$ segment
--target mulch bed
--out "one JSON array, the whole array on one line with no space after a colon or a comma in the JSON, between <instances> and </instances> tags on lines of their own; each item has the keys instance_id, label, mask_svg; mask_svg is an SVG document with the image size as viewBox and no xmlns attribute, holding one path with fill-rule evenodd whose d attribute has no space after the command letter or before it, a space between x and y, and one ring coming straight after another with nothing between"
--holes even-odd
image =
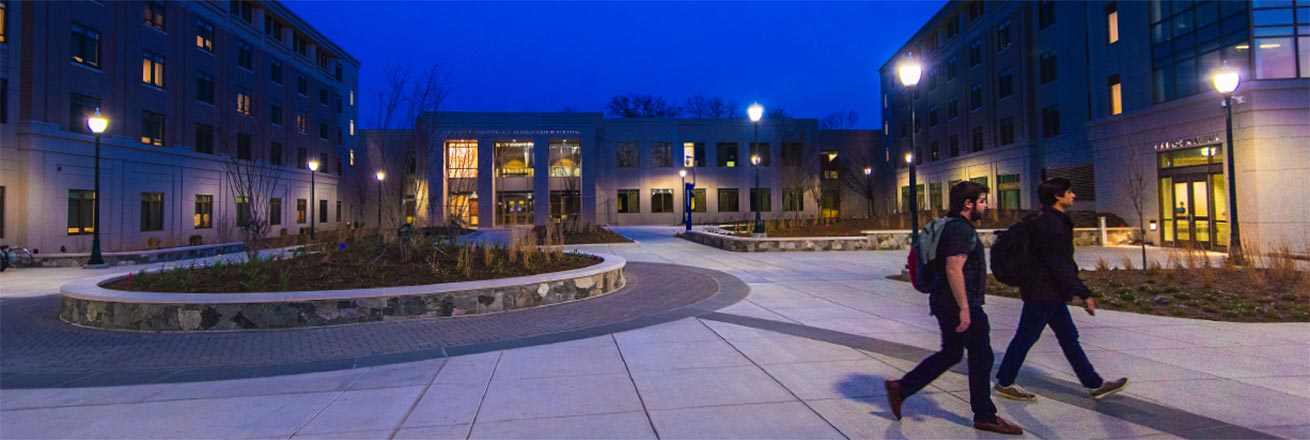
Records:
<instances>
[{"instance_id":1,"label":"mulch bed","mask_svg":"<svg viewBox=\"0 0 1310 440\"><path fill-rule=\"evenodd\" d=\"M621 243L630 243L634 241L608 229L598 226L584 226L575 228L563 227L564 244L598 244ZM540 242L545 239L546 227L542 226L536 226L533 230Z\"/></svg>"}]
</instances>

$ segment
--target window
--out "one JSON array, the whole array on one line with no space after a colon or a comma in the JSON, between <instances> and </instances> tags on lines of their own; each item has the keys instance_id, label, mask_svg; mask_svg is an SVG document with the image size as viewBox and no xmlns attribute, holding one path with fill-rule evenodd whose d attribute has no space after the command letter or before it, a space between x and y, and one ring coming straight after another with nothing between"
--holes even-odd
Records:
<instances>
[{"instance_id":1,"label":"window","mask_svg":"<svg viewBox=\"0 0 1310 440\"><path fill-rule=\"evenodd\" d=\"M736 167L739 162L738 156L739 148L737 143L720 142L717 145L716 157L717 167Z\"/></svg>"},{"instance_id":2,"label":"window","mask_svg":"<svg viewBox=\"0 0 1310 440\"><path fill-rule=\"evenodd\" d=\"M237 133L237 158L243 160L252 160L253 156L252 151L252 138L250 134L242 133Z\"/></svg>"},{"instance_id":3,"label":"window","mask_svg":"<svg viewBox=\"0 0 1310 440\"><path fill-rule=\"evenodd\" d=\"M980 109L982 106L982 101L983 97L982 92L982 87L981 83L976 83L970 87L970 110L973 111Z\"/></svg>"},{"instance_id":4,"label":"window","mask_svg":"<svg viewBox=\"0 0 1310 440\"><path fill-rule=\"evenodd\" d=\"M193 227L196 229L208 229L212 228L213 196L198 194L195 197L194 206Z\"/></svg>"},{"instance_id":5,"label":"window","mask_svg":"<svg viewBox=\"0 0 1310 440\"><path fill-rule=\"evenodd\" d=\"M476 140L451 140L446 143L447 152L446 157L446 165L448 172L448 178L455 179L467 178L470 179L478 177L478 150L477 152L478 145Z\"/></svg>"},{"instance_id":6,"label":"window","mask_svg":"<svg viewBox=\"0 0 1310 440\"><path fill-rule=\"evenodd\" d=\"M803 197L804 191L796 188L788 188L783 190L782 194L783 212L796 212L803 211Z\"/></svg>"},{"instance_id":7,"label":"window","mask_svg":"<svg viewBox=\"0 0 1310 440\"><path fill-rule=\"evenodd\" d=\"M673 160L672 143L668 142L653 142L651 149L651 167L656 168L667 168L673 166Z\"/></svg>"},{"instance_id":8,"label":"window","mask_svg":"<svg viewBox=\"0 0 1310 440\"><path fill-rule=\"evenodd\" d=\"M318 162L321 166L317 172L323 173L327 172L328 157L328 153L319 153ZM408 165L407 163L407 174L412 175L416 173L416 163L411 155Z\"/></svg>"},{"instance_id":9,"label":"window","mask_svg":"<svg viewBox=\"0 0 1310 440\"><path fill-rule=\"evenodd\" d=\"M165 122L165 117L163 114L147 111L143 111L142 134L140 140L143 143L158 146L164 146Z\"/></svg>"},{"instance_id":10,"label":"window","mask_svg":"<svg viewBox=\"0 0 1310 440\"><path fill-rule=\"evenodd\" d=\"M998 98L1006 98L1013 94L1013 72L1011 68L1007 68L998 73Z\"/></svg>"},{"instance_id":11,"label":"window","mask_svg":"<svg viewBox=\"0 0 1310 440\"><path fill-rule=\"evenodd\" d=\"M707 212L707 205L706 198L707 196L706 189L702 188L695 188L692 190L691 207L692 212Z\"/></svg>"},{"instance_id":12,"label":"window","mask_svg":"<svg viewBox=\"0 0 1310 440\"><path fill-rule=\"evenodd\" d=\"M1043 84L1056 80L1058 77L1057 62L1057 56L1056 51L1052 50L1042 53L1039 58L1040 60L1039 70L1040 82Z\"/></svg>"},{"instance_id":13,"label":"window","mask_svg":"<svg viewBox=\"0 0 1310 440\"><path fill-rule=\"evenodd\" d=\"M320 48L316 53L316 61L319 67L326 70L331 62L331 55L325 51Z\"/></svg>"},{"instance_id":14,"label":"window","mask_svg":"<svg viewBox=\"0 0 1310 440\"><path fill-rule=\"evenodd\" d=\"M334 221L338 223L342 222L342 201L339 200L335 202L335 216Z\"/></svg>"},{"instance_id":15,"label":"window","mask_svg":"<svg viewBox=\"0 0 1310 440\"><path fill-rule=\"evenodd\" d=\"M562 140L558 141L551 141L549 145L549 172L551 177L581 177L581 149L579 141Z\"/></svg>"},{"instance_id":16,"label":"window","mask_svg":"<svg viewBox=\"0 0 1310 440\"><path fill-rule=\"evenodd\" d=\"M998 52L1006 49L1010 47L1012 42L1011 23L1009 19L997 26L997 36Z\"/></svg>"},{"instance_id":17,"label":"window","mask_svg":"<svg viewBox=\"0 0 1310 440\"><path fill-rule=\"evenodd\" d=\"M328 200L319 199L318 210L319 223L326 223L328 220ZM411 211L407 209L407 212ZM411 216L414 214L408 214Z\"/></svg>"},{"instance_id":18,"label":"window","mask_svg":"<svg viewBox=\"0 0 1310 440\"><path fill-rule=\"evenodd\" d=\"M751 188L750 206L752 212L772 212L771 205L771 188Z\"/></svg>"},{"instance_id":19,"label":"window","mask_svg":"<svg viewBox=\"0 0 1310 440\"><path fill-rule=\"evenodd\" d=\"M341 95L340 94L336 94L336 112L339 116L343 111L343 99Z\"/></svg>"},{"instance_id":20,"label":"window","mask_svg":"<svg viewBox=\"0 0 1310 440\"><path fill-rule=\"evenodd\" d=\"M303 57L308 57L309 47L309 41L300 35L297 34L293 36L293 48L295 52L299 55Z\"/></svg>"},{"instance_id":21,"label":"window","mask_svg":"<svg viewBox=\"0 0 1310 440\"><path fill-rule=\"evenodd\" d=\"M1058 104L1042 108L1043 133L1043 137L1046 138L1054 137L1059 135L1061 131L1060 126L1060 114Z\"/></svg>"},{"instance_id":22,"label":"window","mask_svg":"<svg viewBox=\"0 0 1310 440\"><path fill-rule=\"evenodd\" d=\"M760 160L760 167L771 167L771 149L769 143L762 143L758 144L751 143L749 146L749 150L752 156L759 156Z\"/></svg>"},{"instance_id":23,"label":"window","mask_svg":"<svg viewBox=\"0 0 1310 440\"><path fill-rule=\"evenodd\" d=\"M938 108L935 106L931 106L929 112L929 123L930 127L935 127L939 124L938 117Z\"/></svg>"},{"instance_id":24,"label":"window","mask_svg":"<svg viewBox=\"0 0 1310 440\"><path fill-rule=\"evenodd\" d=\"M238 196L235 198L236 208L236 226L240 227L244 227L249 224L253 219L250 203L250 198L246 196Z\"/></svg>"},{"instance_id":25,"label":"window","mask_svg":"<svg viewBox=\"0 0 1310 440\"><path fill-rule=\"evenodd\" d=\"M209 154L213 154L214 150L214 129L212 126L204 124L197 124L195 131L195 151L199 153Z\"/></svg>"},{"instance_id":26,"label":"window","mask_svg":"<svg viewBox=\"0 0 1310 440\"><path fill-rule=\"evenodd\" d=\"M1109 109L1110 115L1117 115L1122 113L1122 100L1120 79L1118 74L1114 74L1109 77L1107 81L1108 85L1109 99Z\"/></svg>"},{"instance_id":27,"label":"window","mask_svg":"<svg viewBox=\"0 0 1310 440\"><path fill-rule=\"evenodd\" d=\"M196 101L212 105L214 104L214 80L213 76L205 72L197 71L195 76L196 86Z\"/></svg>"},{"instance_id":28,"label":"window","mask_svg":"<svg viewBox=\"0 0 1310 440\"><path fill-rule=\"evenodd\" d=\"M75 133L92 134L86 123L87 118L95 114L100 105L101 99L74 93L70 97L70 121L69 130Z\"/></svg>"},{"instance_id":29,"label":"window","mask_svg":"<svg viewBox=\"0 0 1310 440\"><path fill-rule=\"evenodd\" d=\"M321 105L326 106L328 105L328 101L329 93L326 87L321 87L319 90L319 101Z\"/></svg>"},{"instance_id":30,"label":"window","mask_svg":"<svg viewBox=\"0 0 1310 440\"><path fill-rule=\"evenodd\" d=\"M269 156L269 165L280 166L284 164L284 160L283 143L274 141L270 143Z\"/></svg>"},{"instance_id":31,"label":"window","mask_svg":"<svg viewBox=\"0 0 1310 440\"><path fill-rule=\"evenodd\" d=\"M840 217L841 203L841 190L831 189L825 189L821 191L820 210L821 217L830 219Z\"/></svg>"},{"instance_id":32,"label":"window","mask_svg":"<svg viewBox=\"0 0 1310 440\"><path fill-rule=\"evenodd\" d=\"M948 102L948 119L952 120L958 117L958 109L959 105L957 96L952 96Z\"/></svg>"},{"instance_id":33,"label":"window","mask_svg":"<svg viewBox=\"0 0 1310 440\"><path fill-rule=\"evenodd\" d=\"M283 106L280 100L272 99L274 100L270 100L270 122L275 125L283 125Z\"/></svg>"},{"instance_id":34,"label":"window","mask_svg":"<svg viewBox=\"0 0 1310 440\"><path fill-rule=\"evenodd\" d=\"M244 0L231 0L230 5L230 12L246 22L253 24L253 13L254 5L250 1Z\"/></svg>"},{"instance_id":35,"label":"window","mask_svg":"<svg viewBox=\"0 0 1310 440\"><path fill-rule=\"evenodd\" d=\"M959 139L957 135L950 135L948 144L949 150L949 157L955 157L959 156L960 152Z\"/></svg>"},{"instance_id":36,"label":"window","mask_svg":"<svg viewBox=\"0 0 1310 440\"><path fill-rule=\"evenodd\" d=\"M142 79L144 84L160 88L164 88L164 57L147 51L143 55Z\"/></svg>"},{"instance_id":37,"label":"window","mask_svg":"<svg viewBox=\"0 0 1310 440\"><path fill-rule=\"evenodd\" d=\"M329 134L328 125L326 121L321 119L319 126L319 137L324 140L328 139Z\"/></svg>"},{"instance_id":38,"label":"window","mask_svg":"<svg viewBox=\"0 0 1310 440\"><path fill-rule=\"evenodd\" d=\"M297 93L302 96L308 96L308 78L303 74L297 73Z\"/></svg>"},{"instance_id":39,"label":"window","mask_svg":"<svg viewBox=\"0 0 1310 440\"><path fill-rule=\"evenodd\" d=\"M297 148L297 162L293 166L298 168L304 166L308 163L308 151L304 148Z\"/></svg>"},{"instance_id":40,"label":"window","mask_svg":"<svg viewBox=\"0 0 1310 440\"><path fill-rule=\"evenodd\" d=\"M736 188L720 188L718 191L718 212L739 212L739 190Z\"/></svg>"},{"instance_id":41,"label":"window","mask_svg":"<svg viewBox=\"0 0 1310 440\"><path fill-rule=\"evenodd\" d=\"M1009 145L1015 143L1015 137L1014 118L1005 118L1001 119L998 129L999 135L999 140L998 145Z\"/></svg>"},{"instance_id":42,"label":"window","mask_svg":"<svg viewBox=\"0 0 1310 440\"><path fill-rule=\"evenodd\" d=\"M957 68L957 63L958 57L953 56L948 59L946 66L946 80L950 81L955 79L958 73Z\"/></svg>"},{"instance_id":43,"label":"window","mask_svg":"<svg viewBox=\"0 0 1310 440\"><path fill-rule=\"evenodd\" d=\"M250 116L251 112L251 93L248 89L242 88L237 88L236 95L236 109L237 113L246 116Z\"/></svg>"},{"instance_id":44,"label":"window","mask_svg":"<svg viewBox=\"0 0 1310 440\"><path fill-rule=\"evenodd\" d=\"M213 41L215 36L215 29L213 25L203 20L197 20L197 27L196 46L201 49L211 53L215 52L214 51Z\"/></svg>"},{"instance_id":45,"label":"window","mask_svg":"<svg viewBox=\"0 0 1310 440\"><path fill-rule=\"evenodd\" d=\"M336 63L334 70L334 77L336 81L341 82L343 79L343 68L341 63Z\"/></svg>"},{"instance_id":46,"label":"window","mask_svg":"<svg viewBox=\"0 0 1310 440\"><path fill-rule=\"evenodd\" d=\"M530 177L534 176L535 159L533 154L535 142L513 141L494 142L495 171L497 177Z\"/></svg>"},{"instance_id":47,"label":"window","mask_svg":"<svg viewBox=\"0 0 1310 440\"><path fill-rule=\"evenodd\" d=\"M938 141L934 140L930 142L929 153L929 157L930 161L936 161L940 159L940 155L939 150L940 150Z\"/></svg>"},{"instance_id":48,"label":"window","mask_svg":"<svg viewBox=\"0 0 1310 440\"><path fill-rule=\"evenodd\" d=\"M982 63L982 44L981 40L976 40L971 43L969 50L969 67L975 67Z\"/></svg>"},{"instance_id":49,"label":"window","mask_svg":"<svg viewBox=\"0 0 1310 440\"><path fill-rule=\"evenodd\" d=\"M153 192L141 193L140 231L144 232L149 231L163 231L163 193Z\"/></svg>"},{"instance_id":50,"label":"window","mask_svg":"<svg viewBox=\"0 0 1310 440\"><path fill-rule=\"evenodd\" d=\"M144 16L144 21L146 25L150 26L162 31L166 30L165 23L166 6L161 2L157 1L148 1L145 3Z\"/></svg>"},{"instance_id":51,"label":"window","mask_svg":"<svg viewBox=\"0 0 1310 440\"><path fill-rule=\"evenodd\" d=\"M1002 210L1013 211L1020 209L1020 195L1019 174L1004 174L997 176L998 187L996 200L998 209Z\"/></svg>"},{"instance_id":52,"label":"window","mask_svg":"<svg viewBox=\"0 0 1310 440\"><path fill-rule=\"evenodd\" d=\"M637 168L639 165L639 147L637 142L618 142L616 148L617 168Z\"/></svg>"},{"instance_id":53,"label":"window","mask_svg":"<svg viewBox=\"0 0 1310 440\"><path fill-rule=\"evenodd\" d=\"M307 134L308 130L308 120L306 112L302 110L297 112L296 121L297 131L302 134Z\"/></svg>"},{"instance_id":54,"label":"window","mask_svg":"<svg viewBox=\"0 0 1310 440\"><path fill-rule=\"evenodd\" d=\"M307 222L307 199L297 199L297 217L296 224L303 224Z\"/></svg>"},{"instance_id":55,"label":"window","mask_svg":"<svg viewBox=\"0 0 1310 440\"><path fill-rule=\"evenodd\" d=\"M264 28L265 35L281 43L281 38L284 28L283 24L271 16L266 14Z\"/></svg>"},{"instance_id":56,"label":"window","mask_svg":"<svg viewBox=\"0 0 1310 440\"><path fill-rule=\"evenodd\" d=\"M651 213L670 213L674 212L673 207L673 189L651 189Z\"/></svg>"},{"instance_id":57,"label":"window","mask_svg":"<svg viewBox=\"0 0 1310 440\"><path fill-rule=\"evenodd\" d=\"M969 3L969 18L970 22L972 22L980 17L984 14L984 0L976 0Z\"/></svg>"},{"instance_id":58,"label":"window","mask_svg":"<svg viewBox=\"0 0 1310 440\"><path fill-rule=\"evenodd\" d=\"M1292 58L1285 58L1276 63L1260 58L1261 53L1277 53L1281 50L1290 57L1292 46L1293 20L1290 7L1284 15L1277 9L1264 9L1270 2L1256 2L1257 10L1250 10L1252 2L1164 2L1153 0L1149 3L1152 45L1152 97L1155 104L1195 94L1213 91L1210 73L1221 66L1224 60L1243 74L1243 78L1270 78L1274 72L1261 72L1261 67L1285 69L1276 76L1295 77L1295 66ZM1286 39L1276 38L1272 41L1262 38L1251 39L1257 37L1271 37L1286 36ZM1260 68L1252 64L1253 57Z\"/></svg>"},{"instance_id":59,"label":"window","mask_svg":"<svg viewBox=\"0 0 1310 440\"><path fill-rule=\"evenodd\" d=\"M972 136L972 152L979 152L984 150L984 132L982 127L976 127L972 129L971 138Z\"/></svg>"},{"instance_id":60,"label":"window","mask_svg":"<svg viewBox=\"0 0 1310 440\"><path fill-rule=\"evenodd\" d=\"M253 71L253 49L251 45L244 41L239 41L237 45L238 47L238 56L237 63L240 68L250 71Z\"/></svg>"},{"instance_id":61,"label":"window","mask_svg":"<svg viewBox=\"0 0 1310 440\"><path fill-rule=\"evenodd\" d=\"M1119 39L1119 31L1117 5L1114 1L1105 6L1107 40L1107 44L1111 44L1116 43Z\"/></svg>"},{"instance_id":62,"label":"window","mask_svg":"<svg viewBox=\"0 0 1310 440\"><path fill-rule=\"evenodd\" d=\"M90 234L94 232L94 224L95 192L91 190L68 190L68 197L67 224L67 231L68 235L75 235Z\"/></svg>"},{"instance_id":63,"label":"window","mask_svg":"<svg viewBox=\"0 0 1310 440\"><path fill-rule=\"evenodd\" d=\"M276 60L270 60L270 80L272 83L280 85L283 84L283 65L280 61Z\"/></svg>"},{"instance_id":64,"label":"window","mask_svg":"<svg viewBox=\"0 0 1310 440\"><path fill-rule=\"evenodd\" d=\"M836 151L824 151L819 153L820 159L820 176L822 180L837 180L839 177L839 171L842 165L837 160L838 155Z\"/></svg>"},{"instance_id":65,"label":"window","mask_svg":"<svg viewBox=\"0 0 1310 440\"><path fill-rule=\"evenodd\" d=\"M1055 22L1055 0L1040 0L1038 6L1038 15L1039 29L1045 29Z\"/></svg>"},{"instance_id":66,"label":"window","mask_svg":"<svg viewBox=\"0 0 1310 440\"><path fill-rule=\"evenodd\" d=\"M947 20L946 33L948 39L956 36L959 32L959 16L953 16Z\"/></svg>"},{"instance_id":67,"label":"window","mask_svg":"<svg viewBox=\"0 0 1310 440\"><path fill-rule=\"evenodd\" d=\"M705 151L704 143L700 142L684 142L683 147L683 167L705 167Z\"/></svg>"},{"instance_id":68,"label":"window","mask_svg":"<svg viewBox=\"0 0 1310 440\"><path fill-rule=\"evenodd\" d=\"M74 23L71 27L72 38L71 39L71 62L94 68L100 68L101 37L100 32L90 28Z\"/></svg>"},{"instance_id":69,"label":"window","mask_svg":"<svg viewBox=\"0 0 1310 440\"><path fill-rule=\"evenodd\" d=\"M282 221L282 202L281 198L270 198L269 203L269 210L268 214L269 220L269 225L281 225Z\"/></svg>"},{"instance_id":70,"label":"window","mask_svg":"<svg viewBox=\"0 0 1310 440\"><path fill-rule=\"evenodd\" d=\"M7 2L0 0L0 42L7 42L7 20L8 16L7 12ZM0 214L0 237L3 237L3 215ZM0 197L0 202L3 202L3 197ZM2 195L4 191L0 190L0 195ZM0 206L0 213L4 211Z\"/></svg>"},{"instance_id":71,"label":"window","mask_svg":"<svg viewBox=\"0 0 1310 440\"><path fill-rule=\"evenodd\" d=\"M640 211L639 197L640 191L636 189L620 189L618 192L618 196L617 213L639 213Z\"/></svg>"}]
</instances>

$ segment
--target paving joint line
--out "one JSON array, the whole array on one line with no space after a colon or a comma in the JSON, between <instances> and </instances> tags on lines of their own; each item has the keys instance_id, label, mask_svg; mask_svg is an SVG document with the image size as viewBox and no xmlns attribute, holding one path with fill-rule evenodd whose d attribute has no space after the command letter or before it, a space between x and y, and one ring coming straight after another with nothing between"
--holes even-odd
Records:
<instances>
[{"instance_id":1,"label":"paving joint line","mask_svg":"<svg viewBox=\"0 0 1310 440\"><path fill-rule=\"evenodd\" d=\"M649 409L644 401L639 388L637 386L630 367L615 334L610 334L611 339L614 343L615 347L619 354L621 362L623 362L627 375L633 387L634 392L637 396L641 405L643 414L644 414L652 431L657 439L660 438L659 430L655 425Z\"/></svg>"}]
</instances>

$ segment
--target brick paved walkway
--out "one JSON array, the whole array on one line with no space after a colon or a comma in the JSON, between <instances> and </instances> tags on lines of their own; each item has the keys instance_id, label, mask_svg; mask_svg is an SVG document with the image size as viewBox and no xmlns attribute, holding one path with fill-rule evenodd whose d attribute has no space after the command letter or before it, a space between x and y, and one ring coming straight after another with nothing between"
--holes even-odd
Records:
<instances>
[{"instance_id":1,"label":"brick paved walkway","mask_svg":"<svg viewBox=\"0 0 1310 440\"><path fill-rule=\"evenodd\" d=\"M57 320L58 295L5 299L0 310L0 332L6 336L0 347L0 385L5 388L51 386L75 381L90 384L199 380L327 370L430 358L524 345L517 342L588 336L568 334L640 321L643 326L652 323L641 318L677 311L719 293L721 273L660 263L628 263L626 287L617 292L594 299L529 310L482 316L375 323L321 328L213 333L126 333L74 327ZM668 289L667 280L678 279L679 289ZM691 315L674 313L667 320L684 318Z\"/></svg>"}]
</instances>

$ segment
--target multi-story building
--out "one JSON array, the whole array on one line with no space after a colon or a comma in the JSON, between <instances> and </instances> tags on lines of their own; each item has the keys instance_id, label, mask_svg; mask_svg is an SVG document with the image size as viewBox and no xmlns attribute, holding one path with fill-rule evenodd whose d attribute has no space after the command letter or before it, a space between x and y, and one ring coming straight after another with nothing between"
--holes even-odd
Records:
<instances>
[{"instance_id":1,"label":"multi-story building","mask_svg":"<svg viewBox=\"0 0 1310 440\"><path fill-rule=\"evenodd\" d=\"M0 233L4 242L24 245L48 253L89 251L93 206L100 202L102 245L105 252L237 239L236 229L252 209L250 199L232 184L243 164L267 164L266 178L274 179L264 212L273 234L296 233L311 221L328 230L351 221L337 190L339 177L349 165L355 145L358 61L281 4L273 1L0 2L4 15L0 29L0 90L4 90L0 123ZM97 110L111 122L101 139L101 194L94 193L94 139L85 122ZM314 200L310 200L310 160L320 163Z\"/></svg>"},{"instance_id":2,"label":"multi-story building","mask_svg":"<svg viewBox=\"0 0 1310 440\"><path fill-rule=\"evenodd\" d=\"M1310 177L1310 42L1310 2L1186 1L1152 1L1025 2L951 1L882 66L884 138L895 159L910 151L913 136L921 202L927 186L927 206L940 208L945 203L941 191L956 180L973 179L991 186L994 209L1031 209L1037 207L1035 185L1047 177L1070 177L1080 202L1075 209L1108 212L1149 225L1147 240L1164 245L1224 249L1228 246L1229 223L1225 154L1225 114L1211 78L1226 62L1243 76L1233 110L1237 203L1245 243L1267 248L1285 245L1300 253L1310 253L1310 214L1299 200L1310 196L1310 189L1293 183ZM916 88L902 86L896 70L911 55L923 65L924 76ZM896 160L899 209L908 208L908 171L903 160ZM1128 182L1146 182L1136 198ZM1134 198L1146 208L1140 221ZM911 127L910 102L917 122Z\"/></svg>"},{"instance_id":3,"label":"multi-story building","mask_svg":"<svg viewBox=\"0 0 1310 440\"><path fill-rule=\"evenodd\" d=\"M576 217L587 223L616 225L675 224L681 222L685 195L681 188L684 182L695 183L691 205L695 223L747 220L757 207L766 218L862 217L873 213L876 203L840 184L840 175L876 165L869 158L883 156L872 131L849 130L837 131L819 130L817 119L765 119L759 122L759 146L755 146L755 126L747 119L606 119L599 113L477 113L443 112L427 127L437 127L431 140L407 131L364 131L370 158L386 157L403 158L403 164L373 166L394 177L403 167L402 179L380 191L388 206L400 207L377 212L398 212L407 221L436 225L451 221L484 228L524 224L541 224ZM751 156L760 156L758 189ZM374 210L378 196L360 199Z\"/></svg>"}]
</instances>

